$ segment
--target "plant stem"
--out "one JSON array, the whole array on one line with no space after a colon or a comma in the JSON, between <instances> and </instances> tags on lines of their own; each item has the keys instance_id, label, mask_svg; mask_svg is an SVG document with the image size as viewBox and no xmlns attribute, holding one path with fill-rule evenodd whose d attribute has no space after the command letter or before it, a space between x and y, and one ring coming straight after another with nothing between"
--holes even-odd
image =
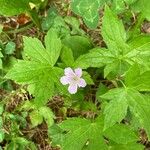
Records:
<instances>
[{"instance_id":1,"label":"plant stem","mask_svg":"<svg viewBox=\"0 0 150 150\"><path fill-rule=\"evenodd\" d=\"M5 31L5 33L17 33L22 32L30 28L35 24L31 23L21 28L13 30Z\"/></svg>"}]
</instances>

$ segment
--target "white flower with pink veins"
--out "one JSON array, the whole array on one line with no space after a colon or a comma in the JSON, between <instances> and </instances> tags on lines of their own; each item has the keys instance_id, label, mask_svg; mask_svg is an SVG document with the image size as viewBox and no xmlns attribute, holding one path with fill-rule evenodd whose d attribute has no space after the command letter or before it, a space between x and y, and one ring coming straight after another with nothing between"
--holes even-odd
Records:
<instances>
[{"instance_id":1,"label":"white flower with pink veins","mask_svg":"<svg viewBox=\"0 0 150 150\"><path fill-rule=\"evenodd\" d=\"M81 79L82 73L82 69L80 68L74 69L74 70L70 68L66 68L64 71L65 76L61 77L60 82L64 85L70 84L69 85L68 90L71 94L75 94L76 93L78 88L83 87L85 87L87 85L84 79L82 77Z\"/></svg>"}]
</instances>

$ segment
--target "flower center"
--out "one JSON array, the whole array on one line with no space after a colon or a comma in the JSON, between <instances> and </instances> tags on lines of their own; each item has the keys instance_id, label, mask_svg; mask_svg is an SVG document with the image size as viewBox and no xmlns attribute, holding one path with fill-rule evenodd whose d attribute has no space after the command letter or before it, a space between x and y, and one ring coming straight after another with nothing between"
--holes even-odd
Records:
<instances>
[{"instance_id":1,"label":"flower center","mask_svg":"<svg viewBox=\"0 0 150 150\"><path fill-rule=\"evenodd\" d=\"M75 76L71 79L75 82L79 81L80 78L77 76Z\"/></svg>"}]
</instances>

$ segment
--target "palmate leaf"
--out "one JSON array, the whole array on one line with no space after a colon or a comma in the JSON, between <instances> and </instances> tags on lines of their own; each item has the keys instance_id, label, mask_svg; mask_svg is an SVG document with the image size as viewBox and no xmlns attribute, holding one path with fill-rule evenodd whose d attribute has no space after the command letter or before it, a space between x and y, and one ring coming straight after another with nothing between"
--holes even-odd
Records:
<instances>
[{"instance_id":1,"label":"palmate leaf","mask_svg":"<svg viewBox=\"0 0 150 150\"><path fill-rule=\"evenodd\" d=\"M103 129L103 117L99 117L92 121L87 119L75 118L71 118L62 122L63 123L58 124L58 126L52 126L49 130L53 145L54 144L60 145L61 149L64 150L93 150L108 149L115 145L117 146L119 145L123 145L127 147L130 142L131 145L131 143L135 146L137 146L136 143L138 141L138 137L137 136L128 126L115 124L112 128L108 129L104 132ZM108 141L106 145L106 142L103 137L107 137ZM109 141L113 141L113 143L111 142Z\"/></svg>"},{"instance_id":2,"label":"palmate leaf","mask_svg":"<svg viewBox=\"0 0 150 150\"><path fill-rule=\"evenodd\" d=\"M150 115L150 108L149 110L150 104L150 97L139 93L139 91L149 91L150 87L148 86L150 85L149 80L150 75L149 70L145 72L141 73L140 74L140 69L138 65L136 64L132 66L126 74L125 77L125 83L124 88L118 88L109 90L108 92L101 96L101 98L111 100L106 106L104 110L105 117L104 122L104 129L106 129L112 126L117 122L119 122L123 119L125 118L127 111L128 106L130 110L133 114L138 120L141 124L139 127L141 127L142 126L147 132L149 139L150 137L150 122L148 118Z\"/></svg>"},{"instance_id":3,"label":"palmate leaf","mask_svg":"<svg viewBox=\"0 0 150 150\"><path fill-rule=\"evenodd\" d=\"M107 45L108 49L99 48L91 49L89 53L82 55L75 61L74 66L80 66L81 68L96 67L105 67L104 70L104 77L106 77L113 74L114 78L117 74L118 76L123 74L135 63L139 64L143 66L143 70L149 68L150 64L149 56L150 42L150 36L144 36L144 35L137 37L137 40L127 41L126 34L124 27L121 21L113 13L109 8L110 7L106 6L105 9L102 25L102 35Z\"/></svg>"},{"instance_id":4,"label":"palmate leaf","mask_svg":"<svg viewBox=\"0 0 150 150\"><path fill-rule=\"evenodd\" d=\"M63 70L54 66L54 65L58 58L60 54L61 48L61 42L57 35L53 29L50 29L45 38L45 41L46 49L39 40L35 38L30 38L24 37L24 55L28 57L27 58L25 57L23 58L27 60L21 60L7 73L6 78L12 79L18 83L23 84L29 84L34 86L34 91L33 95L35 95L35 101L38 105L42 105L44 104L53 96L54 92L54 85L58 85L61 87L60 83L58 81L60 77L61 74L63 74ZM50 56L55 56L54 58ZM54 39L55 40L57 41L55 43Z\"/></svg>"},{"instance_id":5,"label":"palmate leaf","mask_svg":"<svg viewBox=\"0 0 150 150\"><path fill-rule=\"evenodd\" d=\"M109 91L105 94L101 96L101 98L108 99L117 104L114 104L119 106L119 108L121 108L120 104L123 103L125 103L124 107L126 107L128 106L131 111L136 117L139 121L143 127L147 132L149 139L150 137L150 123L149 119L148 119L150 115L150 111L149 106L150 108L150 103L149 98L148 98L141 94L137 91L129 88L130 89L116 88L118 89L113 89ZM125 111L123 108L122 110L115 107L116 108L111 107L112 109L108 111L106 106L105 110L107 110L107 116L105 113L104 129L106 129L114 125L114 121L119 122L120 122L120 120L124 119L125 114ZM126 101L126 103L124 102L119 102L120 99L120 95L124 95L124 96L121 100L124 101ZM109 119L111 124L108 125L108 121ZM124 115L121 116L120 114L124 114ZM112 114L109 116L110 112ZM117 99L119 99L119 100L115 101ZM110 104L107 105L111 105L111 102ZM114 110L116 111L113 111ZM121 117L118 117L119 116Z\"/></svg>"},{"instance_id":6,"label":"palmate leaf","mask_svg":"<svg viewBox=\"0 0 150 150\"><path fill-rule=\"evenodd\" d=\"M85 23L89 28L96 28L98 24L99 19L99 15L98 11L101 5L102 6L104 2L104 0L72 0L71 3L71 7L74 13L78 14L78 15L82 16Z\"/></svg>"},{"instance_id":7,"label":"palmate leaf","mask_svg":"<svg viewBox=\"0 0 150 150\"><path fill-rule=\"evenodd\" d=\"M108 149L108 148L105 142L104 141L102 134L103 130L103 126L102 124L103 122L101 118L97 119L95 122L91 122L90 120L78 118L72 118L65 121L64 121L60 124L59 125L60 128L67 132L67 134L62 135L62 138L58 141L61 143L59 143L62 149L63 150L83 150L83 149L87 150L91 150L96 149L94 150L105 149L103 150Z\"/></svg>"}]
</instances>

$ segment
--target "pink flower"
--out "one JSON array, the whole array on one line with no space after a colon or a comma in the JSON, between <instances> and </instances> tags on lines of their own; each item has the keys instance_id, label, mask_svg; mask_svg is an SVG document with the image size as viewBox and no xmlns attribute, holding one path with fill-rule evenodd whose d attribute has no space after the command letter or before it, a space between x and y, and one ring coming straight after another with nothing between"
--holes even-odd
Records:
<instances>
[{"instance_id":1,"label":"pink flower","mask_svg":"<svg viewBox=\"0 0 150 150\"><path fill-rule=\"evenodd\" d=\"M80 68L78 68L73 71L74 70L70 68L66 68L64 71L65 76L61 77L60 82L64 85L70 84L69 85L68 90L71 94L75 94L77 91L78 87L84 87L86 86L86 82L85 81L82 77L81 79L82 73L82 69Z\"/></svg>"}]
</instances>

